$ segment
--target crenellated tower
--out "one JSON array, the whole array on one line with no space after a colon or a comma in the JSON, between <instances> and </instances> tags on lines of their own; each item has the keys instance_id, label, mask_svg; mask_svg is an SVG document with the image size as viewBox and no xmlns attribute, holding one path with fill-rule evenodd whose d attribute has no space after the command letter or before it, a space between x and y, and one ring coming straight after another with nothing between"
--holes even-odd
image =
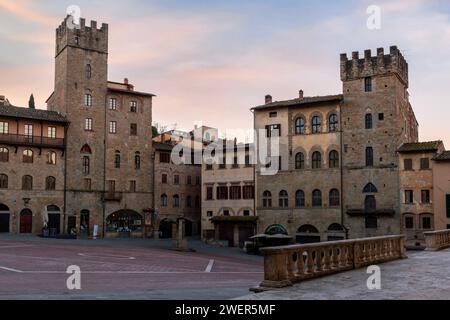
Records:
<instances>
[{"instance_id":1,"label":"crenellated tower","mask_svg":"<svg viewBox=\"0 0 450 320\"><path fill-rule=\"evenodd\" d=\"M364 57L360 58L359 52L352 52L352 59L348 59L347 54L341 54L340 61L344 101L341 114L343 131L342 135L343 185L344 219L349 228L351 237L361 237L385 234L396 234L400 232L400 225L399 169L399 158L396 149L405 142L414 142L418 140L418 125L409 101L408 88L408 64L397 46L391 46L389 54L385 54L383 48L377 49L377 56L372 56L371 50L365 50Z\"/></svg>"}]
</instances>

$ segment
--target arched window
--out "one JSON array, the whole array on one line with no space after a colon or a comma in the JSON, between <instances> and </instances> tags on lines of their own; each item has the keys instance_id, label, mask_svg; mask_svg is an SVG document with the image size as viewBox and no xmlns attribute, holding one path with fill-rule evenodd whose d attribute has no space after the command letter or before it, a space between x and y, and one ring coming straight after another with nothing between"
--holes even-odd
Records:
<instances>
[{"instance_id":1,"label":"arched window","mask_svg":"<svg viewBox=\"0 0 450 320\"><path fill-rule=\"evenodd\" d=\"M92 94L90 93L86 93L85 96L85 101L84 99L85 106L90 107L92 106Z\"/></svg>"},{"instance_id":2,"label":"arched window","mask_svg":"<svg viewBox=\"0 0 450 320\"><path fill-rule=\"evenodd\" d=\"M173 198L173 207L175 208L179 208L180 206L180 197L178 195L174 195Z\"/></svg>"},{"instance_id":3,"label":"arched window","mask_svg":"<svg viewBox=\"0 0 450 320\"><path fill-rule=\"evenodd\" d=\"M34 159L33 161L33 151L28 149L23 151L23 163L33 163Z\"/></svg>"},{"instance_id":4,"label":"arched window","mask_svg":"<svg viewBox=\"0 0 450 320\"><path fill-rule=\"evenodd\" d=\"M187 208L191 208L192 206L192 198L191 196L187 196L186 201L186 206Z\"/></svg>"},{"instance_id":5,"label":"arched window","mask_svg":"<svg viewBox=\"0 0 450 320\"><path fill-rule=\"evenodd\" d=\"M295 134L298 135L305 134L305 122L304 118L300 117L296 119L295 124Z\"/></svg>"},{"instance_id":6,"label":"arched window","mask_svg":"<svg viewBox=\"0 0 450 320\"><path fill-rule=\"evenodd\" d=\"M279 207L282 208L287 208L289 205L289 201L288 192L284 190L281 190L279 194Z\"/></svg>"},{"instance_id":7,"label":"arched window","mask_svg":"<svg viewBox=\"0 0 450 320\"><path fill-rule=\"evenodd\" d=\"M336 132L338 131L339 123L338 116L335 114L331 114L329 118L329 132Z\"/></svg>"},{"instance_id":8,"label":"arched window","mask_svg":"<svg viewBox=\"0 0 450 320\"><path fill-rule=\"evenodd\" d=\"M50 176L46 178L46 190L55 190L56 188L56 179L54 177Z\"/></svg>"},{"instance_id":9,"label":"arched window","mask_svg":"<svg viewBox=\"0 0 450 320\"><path fill-rule=\"evenodd\" d=\"M9 160L9 150L6 148L2 148L4 147L0 148L0 162L8 162Z\"/></svg>"},{"instance_id":10,"label":"arched window","mask_svg":"<svg viewBox=\"0 0 450 320\"><path fill-rule=\"evenodd\" d=\"M329 167L332 168L339 168L339 153L335 150L334 150L330 152L329 157Z\"/></svg>"},{"instance_id":11,"label":"arched window","mask_svg":"<svg viewBox=\"0 0 450 320\"><path fill-rule=\"evenodd\" d=\"M49 151L47 154L47 164L54 165L56 165L56 153L52 151Z\"/></svg>"},{"instance_id":12,"label":"arched window","mask_svg":"<svg viewBox=\"0 0 450 320\"><path fill-rule=\"evenodd\" d=\"M81 149L80 153L85 154L92 154L92 151L89 145L87 144L85 144Z\"/></svg>"},{"instance_id":13,"label":"arched window","mask_svg":"<svg viewBox=\"0 0 450 320\"><path fill-rule=\"evenodd\" d=\"M322 205L322 194L320 190L314 190L312 194L312 203L313 207L321 207Z\"/></svg>"},{"instance_id":14,"label":"arched window","mask_svg":"<svg viewBox=\"0 0 450 320\"><path fill-rule=\"evenodd\" d=\"M7 189L8 187L8 176L4 174L0 174L0 189Z\"/></svg>"},{"instance_id":15,"label":"arched window","mask_svg":"<svg viewBox=\"0 0 450 320\"><path fill-rule=\"evenodd\" d=\"M115 151L115 168L118 169L121 167L121 156L120 151Z\"/></svg>"},{"instance_id":16,"label":"arched window","mask_svg":"<svg viewBox=\"0 0 450 320\"><path fill-rule=\"evenodd\" d=\"M340 206L340 194L339 190L335 189L333 189L330 191L329 198L329 206L332 207L336 207Z\"/></svg>"},{"instance_id":17,"label":"arched window","mask_svg":"<svg viewBox=\"0 0 450 320\"><path fill-rule=\"evenodd\" d=\"M320 169L321 167L322 161L321 157L321 153L317 151L313 153L312 158L312 168L315 169Z\"/></svg>"},{"instance_id":18,"label":"arched window","mask_svg":"<svg viewBox=\"0 0 450 320\"><path fill-rule=\"evenodd\" d=\"M138 170L141 168L141 157L140 152L136 152L135 155L135 169Z\"/></svg>"},{"instance_id":19,"label":"arched window","mask_svg":"<svg viewBox=\"0 0 450 320\"><path fill-rule=\"evenodd\" d=\"M295 161L295 168L298 169L304 169L305 167L305 158L303 153L300 152L296 154Z\"/></svg>"},{"instance_id":20,"label":"arched window","mask_svg":"<svg viewBox=\"0 0 450 320\"><path fill-rule=\"evenodd\" d=\"M364 187L363 192L364 193L377 193L378 191L375 185L371 183L369 183Z\"/></svg>"},{"instance_id":21,"label":"arched window","mask_svg":"<svg viewBox=\"0 0 450 320\"><path fill-rule=\"evenodd\" d=\"M22 177L22 190L32 190L33 186L33 178L31 176L27 175L26 175Z\"/></svg>"},{"instance_id":22,"label":"arched window","mask_svg":"<svg viewBox=\"0 0 450 320\"><path fill-rule=\"evenodd\" d=\"M305 194L303 190L298 190L296 193L295 200L296 198L296 207L299 208L305 207Z\"/></svg>"},{"instance_id":23,"label":"arched window","mask_svg":"<svg viewBox=\"0 0 450 320\"><path fill-rule=\"evenodd\" d=\"M319 116L314 116L312 119L312 133L315 134L320 133L321 131L321 120Z\"/></svg>"},{"instance_id":24,"label":"arched window","mask_svg":"<svg viewBox=\"0 0 450 320\"><path fill-rule=\"evenodd\" d=\"M375 196L371 195L367 195L365 199L365 209L366 213L372 213L376 211L376 200Z\"/></svg>"},{"instance_id":25,"label":"arched window","mask_svg":"<svg viewBox=\"0 0 450 320\"><path fill-rule=\"evenodd\" d=\"M86 67L86 79L91 79L92 75L92 68L90 64L87 64Z\"/></svg>"},{"instance_id":26,"label":"arched window","mask_svg":"<svg viewBox=\"0 0 450 320\"><path fill-rule=\"evenodd\" d=\"M83 159L83 172L85 175L89 175L90 173L90 158L88 156L84 156Z\"/></svg>"},{"instance_id":27,"label":"arched window","mask_svg":"<svg viewBox=\"0 0 450 320\"><path fill-rule=\"evenodd\" d=\"M374 157L373 148L371 147L367 147L366 150L366 166L368 167L372 167L374 164Z\"/></svg>"},{"instance_id":28,"label":"arched window","mask_svg":"<svg viewBox=\"0 0 450 320\"><path fill-rule=\"evenodd\" d=\"M272 206L272 195L270 191L264 191L263 196L263 207L266 208L271 208Z\"/></svg>"},{"instance_id":29,"label":"arched window","mask_svg":"<svg viewBox=\"0 0 450 320\"><path fill-rule=\"evenodd\" d=\"M373 114L369 113L365 115L365 129L372 129L373 127L373 120L372 115Z\"/></svg>"},{"instance_id":30,"label":"arched window","mask_svg":"<svg viewBox=\"0 0 450 320\"><path fill-rule=\"evenodd\" d=\"M266 229L264 233L267 235L277 235L279 234L288 235L288 233L286 229L283 226L279 225L271 225Z\"/></svg>"},{"instance_id":31,"label":"arched window","mask_svg":"<svg viewBox=\"0 0 450 320\"><path fill-rule=\"evenodd\" d=\"M161 195L160 202L161 207L167 207L168 205L168 198L166 194L162 194L164 195Z\"/></svg>"}]
</instances>

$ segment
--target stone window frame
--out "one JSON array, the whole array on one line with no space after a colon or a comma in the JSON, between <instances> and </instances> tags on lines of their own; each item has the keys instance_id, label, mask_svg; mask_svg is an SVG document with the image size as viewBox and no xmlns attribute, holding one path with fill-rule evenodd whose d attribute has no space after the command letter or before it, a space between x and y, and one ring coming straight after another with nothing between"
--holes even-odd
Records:
<instances>
[{"instance_id":1,"label":"stone window frame","mask_svg":"<svg viewBox=\"0 0 450 320\"><path fill-rule=\"evenodd\" d=\"M46 164L51 165L56 165L57 163L57 153L54 151L48 151L47 154L47 159Z\"/></svg>"},{"instance_id":2,"label":"stone window frame","mask_svg":"<svg viewBox=\"0 0 450 320\"><path fill-rule=\"evenodd\" d=\"M141 168L142 162L141 153L138 151L136 151L134 155L134 160L135 170L140 170Z\"/></svg>"},{"instance_id":3,"label":"stone window frame","mask_svg":"<svg viewBox=\"0 0 450 320\"><path fill-rule=\"evenodd\" d=\"M56 178L52 176L47 176L45 182L45 190L48 191L55 191L56 189Z\"/></svg>"},{"instance_id":4,"label":"stone window frame","mask_svg":"<svg viewBox=\"0 0 450 320\"><path fill-rule=\"evenodd\" d=\"M285 190L281 190L278 195L279 203L279 208L289 208L289 192Z\"/></svg>"},{"instance_id":5,"label":"stone window frame","mask_svg":"<svg viewBox=\"0 0 450 320\"><path fill-rule=\"evenodd\" d=\"M319 208L323 207L323 198L322 191L319 189L314 189L312 192L312 207L315 208Z\"/></svg>"},{"instance_id":6,"label":"stone window frame","mask_svg":"<svg viewBox=\"0 0 450 320\"><path fill-rule=\"evenodd\" d=\"M168 198L167 193L166 195L165 193L160 196L160 207L168 207Z\"/></svg>"},{"instance_id":7,"label":"stone window frame","mask_svg":"<svg viewBox=\"0 0 450 320\"><path fill-rule=\"evenodd\" d=\"M0 189L8 189L9 182L9 178L8 175L2 173L1 175L0 173Z\"/></svg>"},{"instance_id":8,"label":"stone window frame","mask_svg":"<svg viewBox=\"0 0 450 320\"><path fill-rule=\"evenodd\" d=\"M429 231L434 229L434 215L430 213L422 213L418 215L420 216L419 217L420 229L425 231ZM424 225L424 219L429 219L430 225L430 227L429 228L425 228Z\"/></svg>"},{"instance_id":9,"label":"stone window frame","mask_svg":"<svg viewBox=\"0 0 450 320\"><path fill-rule=\"evenodd\" d=\"M0 162L6 163L9 162L9 149L5 147L0 147Z\"/></svg>"},{"instance_id":10,"label":"stone window frame","mask_svg":"<svg viewBox=\"0 0 450 320\"><path fill-rule=\"evenodd\" d=\"M91 90L85 90L84 99L84 106L89 108L93 106L93 95Z\"/></svg>"},{"instance_id":11,"label":"stone window frame","mask_svg":"<svg viewBox=\"0 0 450 320\"><path fill-rule=\"evenodd\" d=\"M330 190L329 195L329 206L332 207L339 207L341 203L341 197L339 189L335 188L334 188Z\"/></svg>"},{"instance_id":12,"label":"stone window frame","mask_svg":"<svg viewBox=\"0 0 450 320\"><path fill-rule=\"evenodd\" d=\"M416 215L413 213L405 213L403 214L402 223L403 229L408 230L415 230L416 228ZM412 223L412 227L408 227L407 220L407 219L411 219Z\"/></svg>"},{"instance_id":13,"label":"stone window frame","mask_svg":"<svg viewBox=\"0 0 450 320\"><path fill-rule=\"evenodd\" d=\"M30 175L24 175L22 178L22 190L30 191L33 190L33 177Z\"/></svg>"},{"instance_id":14,"label":"stone window frame","mask_svg":"<svg viewBox=\"0 0 450 320\"><path fill-rule=\"evenodd\" d=\"M318 112L313 112L310 117L311 129L311 134L319 134L323 133L323 116L322 114ZM317 123L315 123L316 118L317 119L320 121Z\"/></svg>"},{"instance_id":15,"label":"stone window frame","mask_svg":"<svg viewBox=\"0 0 450 320\"><path fill-rule=\"evenodd\" d=\"M327 132L330 133L336 133L340 131L340 122L339 113L337 109L332 109L334 110L329 111L326 116L326 124ZM331 123L331 119L334 115L336 118L336 122ZM333 128L332 126L333 124Z\"/></svg>"},{"instance_id":16,"label":"stone window frame","mask_svg":"<svg viewBox=\"0 0 450 320\"><path fill-rule=\"evenodd\" d=\"M302 170L306 169L306 157L304 152L303 151L299 151L295 153L295 166L294 166L296 170Z\"/></svg>"},{"instance_id":17,"label":"stone window frame","mask_svg":"<svg viewBox=\"0 0 450 320\"><path fill-rule=\"evenodd\" d=\"M294 117L294 135L306 135L307 133L308 126L307 125L306 117L301 113L297 113ZM303 120L303 126L299 125L298 122L298 121ZM303 128L303 130L300 129Z\"/></svg>"},{"instance_id":18,"label":"stone window frame","mask_svg":"<svg viewBox=\"0 0 450 320\"><path fill-rule=\"evenodd\" d=\"M93 118L85 118L84 129L86 131L93 131Z\"/></svg>"},{"instance_id":19,"label":"stone window frame","mask_svg":"<svg viewBox=\"0 0 450 320\"><path fill-rule=\"evenodd\" d=\"M322 169L323 165L323 158L322 154L324 154L320 151L315 149L312 149L311 152L311 169L315 170ZM318 159L317 157L318 155Z\"/></svg>"},{"instance_id":20,"label":"stone window frame","mask_svg":"<svg viewBox=\"0 0 450 320\"><path fill-rule=\"evenodd\" d=\"M110 121L109 124L109 134L117 134L117 121Z\"/></svg>"},{"instance_id":21,"label":"stone window frame","mask_svg":"<svg viewBox=\"0 0 450 320\"><path fill-rule=\"evenodd\" d=\"M306 206L306 198L304 190L300 189L296 191L295 196L295 207L298 208L305 208ZM301 198L300 196L301 194Z\"/></svg>"},{"instance_id":22,"label":"stone window frame","mask_svg":"<svg viewBox=\"0 0 450 320\"><path fill-rule=\"evenodd\" d=\"M119 105L118 102L118 98L115 96L109 96L108 99L108 109L112 111L116 111Z\"/></svg>"},{"instance_id":23,"label":"stone window frame","mask_svg":"<svg viewBox=\"0 0 450 320\"><path fill-rule=\"evenodd\" d=\"M30 164L34 163L34 153L32 149L25 149L22 153L22 162L25 163Z\"/></svg>"},{"instance_id":24,"label":"stone window frame","mask_svg":"<svg viewBox=\"0 0 450 320\"><path fill-rule=\"evenodd\" d=\"M341 160L340 158L340 154L338 150L334 148L330 148L332 149L328 151L328 168L333 169L339 169ZM337 157L333 157L332 159L332 155L337 155Z\"/></svg>"},{"instance_id":25,"label":"stone window frame","mask_svg":"<svg viewBox=\"0 0 450 320\"><path fill-rule=\"evenodd\" d=\"M265 190L263 193L262 198L262 204L263 208L272 208L273 203L272 202L272 194L269 190Z\"/></svg>"}]
</instances>

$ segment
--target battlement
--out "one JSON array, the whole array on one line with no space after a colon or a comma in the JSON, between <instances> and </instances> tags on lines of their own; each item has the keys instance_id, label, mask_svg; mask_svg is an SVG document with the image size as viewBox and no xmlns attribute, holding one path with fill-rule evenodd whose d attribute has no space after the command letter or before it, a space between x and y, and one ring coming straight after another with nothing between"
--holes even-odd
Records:
<instances>
[{"instance_id":1,"label":"battlement","mask_svg":"<svg viewBox=\"0 0 450 320\"><path fill-rule=\"evenodd\" d=\"M364 50L364 58L360 58L360 53L356 51L352 53L352 59L348 59L346 52L340 56L341 72L341 81L350 81L372 76L391 74L393 73L398 75L408 88L409 83L408 76L408 64L397 46L391 46L389 54L384 54L384 48L377 48L377 56L372 56L371 50Z\"/></svg>"},{"instance_id":2,"label":"battlement","mask_svg":"<svg viewBox=\"0 0 450 320\"><path fill-rule=\"evenodd\" d=\"M69 20L70 16L67 16L56 30L56 56L67 46L79 47L85 49L97 51L104 53L108 53L108 24L104 23L99 29L97 26L97 21L91 21L89 26L86 25L86 19L80 17L79 25L71 25L71 20Z\"/></svg>"}]
</instances>

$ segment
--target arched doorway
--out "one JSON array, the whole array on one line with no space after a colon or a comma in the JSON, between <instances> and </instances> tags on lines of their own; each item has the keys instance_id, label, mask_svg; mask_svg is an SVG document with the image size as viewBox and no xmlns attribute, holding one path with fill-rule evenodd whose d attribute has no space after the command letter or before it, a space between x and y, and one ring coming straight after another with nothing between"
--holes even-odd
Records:
<instances>
[{"instance_id":1,"label":"arched doorway","mask_svg":"<svg viewBox=\"0 0 450 320\"><path fill-rule=\"evenodd\" d=\"M160 223L159 231L160 233L160 238L164 239L168 239L172 238L172 224L174 223L172 220L168 219L163 219Z\"/></svg>"},{"instance_id":2,"label":"arched doorway","mask_svg":"<svg viewBox=\"0 0 450 320\"><path fill-rule=\"evenodd\" d=\"M120 234L126 234L130 235L133 232L143 232L143 217L138 213L132 210L120 210L113 213L108 216L106 220L106 232L117 232Z\"/></svg>"},{"instance_id":3,"label":"arched doorway","mask_svg":"<svg viewBox=\"0 0 450 320\"><path fill-rule=\"evenodd\" d=\"M328 229L328 235L327 240L330 241L340 241L345 240L345 231L341 224L335 223L333 224L331 224Z\"/></svg>"},{"instance_id":4,"label":"arched doorway","mask_svg":"<svg viewBox=\"0 0 450 320\"><path fill-rule=\"evenodd\" d=\"M89 234L90 218L90 211L88 210L82 210L80 213L80 234L81 236L88 237L90 233Z\"/></svg>"},{"instance_id":5,"label":"arched doorway","mask_svg":"<svg viewBox=\"0 0 450 320\"><path fill-rule=\"evenodd\" d=\"M48 225L50 238L56 236L60 234L61 219L61 215L60 208L57 206L53 205L49 205L48 207L47 205Z\"/></svg>"},{"instance_id":6,"label":"arched doorway","mask_svg":"<svg viewBox=\"0 0 450 320\"><path fill-rule=\"evenodd\" d=\"M23 234L28 234L32 233L32 211L29 209L23 209L20 214L20 233Z\"/></svg>"},{"instance_id":7,"label":"arched doorway","mask_svg":"<svg viewBox=\"0 0 450 320\"><path fill-rule=\"evenodd\" d=\"M5 205L0 203L0 233L9 233L10 231L10 214L9 207L8 207Z\"/></svg>"},{"instance_id":8,"label":"arched doorway","mask_svg":"<svg viewBox=\"0 0 450 320\"><path fill-rule=\"evenodd\" d=\"M319 232L318 229L311 225L302 225L298 230L298 232L296 236L296 242L301 244L316 243L320 242L321 241L321 237Z\"/></svg>"}]
</instances>

